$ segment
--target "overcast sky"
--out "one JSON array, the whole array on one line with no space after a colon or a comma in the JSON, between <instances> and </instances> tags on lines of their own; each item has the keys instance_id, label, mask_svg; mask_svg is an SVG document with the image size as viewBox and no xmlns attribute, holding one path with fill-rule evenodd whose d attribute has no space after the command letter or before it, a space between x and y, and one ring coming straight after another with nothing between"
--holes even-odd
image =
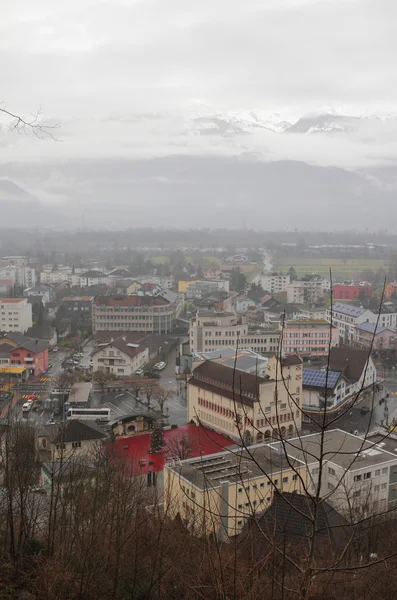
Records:
<instances>
[{"instance_id":1,"label":"overcast sky","mask_svg":"<svg viewBox=\"0 0 397 600\"><path fill-rule=\"evenodd\" d=\"M142 154L170 151L170 131L183 135L181 123L193 115L245 111L279 112L282 118L296 119L305 112L329 107L357 114L394 111L397 104L397 76L395 67L397 2L392 0L152 0L4 0L0 22L0 68L2 79L2 99L8 109L25 114L40 107L46 115L60 120L64 145L51 150L40 148L39 154L67 155L73 149L68 138L79 141L80 153L88 155L98 152L98 129L89 124L92 119L129 118L150 113L169 116L167 122L159 125L152 116L145 130L121 131L108 123L103 126L110 152L138 152ZM263 153L270 158L285 156L284 149L259 138L252 147L240 148ZM365 163L362 140L353 140L350 154ZM301 148L293 141L292 158L305 157L309 151L304 142ZM339 154L338 141L321 150L327 157ZM172 141L175 150L182 146L188 153L191 144L177 138ZM394 153L394 149L384 147L373 150L376 155ZM194 141L195 151L202 151L208 142ZM212 151L221 152L223 147L212 141ZM18 152L25 157L19 142ZM17 152L14 147L10 155L15 157ZM81 119L78 125L69 122Z\"/></svg>"}]
</instances>

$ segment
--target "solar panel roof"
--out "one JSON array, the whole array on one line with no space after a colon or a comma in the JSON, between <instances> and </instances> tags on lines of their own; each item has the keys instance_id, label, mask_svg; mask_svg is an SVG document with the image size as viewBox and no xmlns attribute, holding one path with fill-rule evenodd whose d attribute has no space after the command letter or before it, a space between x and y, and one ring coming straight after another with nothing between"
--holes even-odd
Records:
<instances>
[{"instance_id":1,"label":"solar panel roof","mask_svg":"<svg viewBox=\"0 0 397 600\"><path fill-rule=\"evenodd\" d=\"M350 316L357 317L363 314L363 313L367 310L360 307L354 306L348 304L342 303L335 303L332 308L333 313L334 312L339 312L346 315Z\"/></svg>"},{"instance_id":2,"label":"solar panel roof","mask_svg":"<svg viewBox=\"0 0 397 600\"><path fill-rule=\"evenodd\" d=\"M328 375L326 370L307 369L303 369L303 386L312 387L325 388L326 384L328 389L333 389L336 385L342 373L335 371L328 371Z\"/></svg>"}]
</instances>

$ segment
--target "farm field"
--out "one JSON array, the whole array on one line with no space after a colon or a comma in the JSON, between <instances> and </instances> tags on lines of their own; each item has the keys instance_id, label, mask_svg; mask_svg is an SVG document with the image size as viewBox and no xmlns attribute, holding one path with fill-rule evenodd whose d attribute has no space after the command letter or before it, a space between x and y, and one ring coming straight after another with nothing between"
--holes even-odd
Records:
<instances>
[{"instance_id":1,"label":"farm field","mask_svg":"<svg viewBox=\"0 0 397 600\"><path fill-rule=\"evenodd\" d=\"M356 278L365 270L371 269L375 271L380 268L388 269L388 261L384 259L365 258L361 259L352 259L318 258L311 258L281 257L275 262L274 271L287 272L292 265L299 276L309 273L314 273L328 277L330 268L331 268L334 281L342 281Z\"/></svg>"}]
</instances>

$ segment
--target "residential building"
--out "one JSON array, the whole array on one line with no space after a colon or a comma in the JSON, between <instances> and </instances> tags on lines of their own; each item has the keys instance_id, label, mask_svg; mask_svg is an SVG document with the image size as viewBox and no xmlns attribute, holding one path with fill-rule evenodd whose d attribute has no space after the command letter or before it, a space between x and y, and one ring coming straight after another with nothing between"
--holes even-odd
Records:
<instances>
[{"instance_id":1,"label":"residential building","mask_svg":"<svg viewBox=\"0 0 397 600\"><path fill-rule=\"evenodd\" d=\"M397 347L397 334L396 332L375 323L363 323L355 327L354 344L356 347L361 348L372 349L378 351L384 351L395 350Z\"/></svg>"},{"instance_id":2,"label":"residential building","mask_svg":"<svg viewBox=\"0 0 397 600\"><path fill-rule=\"evenodd\" d=\"M324 293L322 278L316 276L306 275L300 279L292 282L287 286L287 302L295 304L315 304L322 300Z\"/></svg>"},{"instance_id":3,"label":"residential building","mask_svg":"<svg viewBox=\"0 0 397 600\"><path fill-rule=\"evenodd\" d=\"M31 287L32 288L26 288L23 293L24 297L32 297L30 296L41 298L41 303L42 301L43 306L50 302L51 296L51 291L49 287L42 285Z\"/></svg>"},{"instance_id":4,"label":"residential building","mask_svg":"<svg viewBox=\"0 0 397 600\"><path fill-rule=\"evenodd\" d=\"M211 360L207 360L193 370L193 375L188 381L188 422L193 421L222 432L234 439L250 443L279 435L283 436L292 435L301 428L301 412L300 408L302 385L301 372L299 380L293 377L288 390L281 380L272 379L269 371L269 378L259 377L253 374L237 370ZM301 371L301 361L297 358L299 368Z\"/></svg>"},{"instance_id":5,"label":"residential building","mask_svg":"<svg viewBox=\"0 0 397 600\"><path fill-rule=\"evenodd\" d=\"M307 368L303 369L303 393L302 406L304 413L303 420L307 423L311 422L310 416L317 412L324 415L324 405L330 413L339 408L341 404L354 399L358 400L357 395L365 396L368 390L372 391L373 387L377 380L376 366L366 350L356 349L347 347L332 348L324 366L320 369Z\"/></svg>"},{"instance_id":6,"label":"residential building","mask_svg":"<svg viewBox=\"0 0 397 600\"><path fill-rule=\"evenodd\" d=\"M200 365L200 364L208 359L235 369L263 377L267 376L268 368L268 359L250 349L242 349L237 352L232 348L226 347L207 352L197 353L194 358L193 369Z\"/></svg>"},{"instance_id":7,"label":"residential building","mask_svg":"<svg viewBox=\"0 0 397 600\"><path fill-rule=\"evenodd\" d=\"M194 280L179 280L178 283L178 292L186 294L188 287L199 282L201 280L197 279L192 279Z\"/></svg>"},{"instance_id":8,"label":"residential building","mask_svg":"<svg viewBox=\"0 0 397 600\"><path fill-rule=\"evenodd\" d=\"M96 285L107 284L108 276L102 272L98 270L93 269L80 274L80 287L84 288Z\"/></svg>"},{"instance_id":9,"label":"residential building","mask_svg":"<svg viewBox=\"0 0 397 600\"><path fill-rule=\"evenodd\" d=\"M386 284L385 289L385 296L387 299L391 299L393 297L397 296L397 282L390 282Z\"/></svg>"},{"instance_id":10,"label":"residential building","mask_svg":"<svg viewBox=\"0 0 397 600\"><path fill-rule=\"evenodd\" d=\"M198 310L196 317L191 319L190 326L190 348L192 353L211 351L226 346L241 349L246 349L250 348L256 352L267 353L276 352L279 339L279 332L270 329L250 328L248 324L243 318L239 318L232 312L205 310Z\"/></svg>"},{"instance_id":11,"label":"residential building","mask_svg":"<svg viewBox=\"0 0 397 600\"><path fill-rule=\"evenodd\" d=\"M13 292L14 281L10 278L11 279L0 279L0 297L10 297L12 296Z\"/></svg>"},{"instance_id":12,"label":"residential building","mask_svg":"<svg viewBox=\"0 0 397 600\"><path fill-rule=\"evenodd\" d=\"M71 267L65 267L54 270L51 269L40 272L40 282L44 284L54 284L67 283L73 286L80 286L80 274L76 268L75 272Z\"/></svg>"},{"instance_id":13,"label":"residential building","mask_svg":"<svg viewBox=\"0 0 397 600\"><path fill-rule=\"evenodd\" d=\"M80 458L85 457L94 461L107 435L95 425L91 422L75 419L71 419L49 430L49 437L51 452L51 459L56 461L59 460L65 461L71 458Z\"/></svg>"},{"instance_id":14,"label":"residential building","mask_svg":"<svg viewBox=\"0 0 397 600\"><path fill-rule=\"evenodd\" d=\"M218 287L215 282L197 281L187 287L186 293L185 295L187 300L199 300L204 298L208 296L212 293L218 291Z\"/></svg>"},{"instance_id":15,"label":"residential building","mask_svg":"<svg viewBox=\"0 0 397 600\"><path fill-rule=\"evenodd\" d=\"M0 298L0 317L1 321L0 326L0 330L7 331L25 333L28 328L32 326L32 307L26 298Z\"/></svg>"},{"instance_id":16,"label":"residential building","mask_svg":"<svg viewBox=\"0 0 397 600\"><path fill-rule=\"evenodd\" d=\"M345 303L339 303L337 302L330 307L327 311L327 320L334 326L338 328L340 343L347 345L354 345L355 329L356 326L366 322L369 323L376 323L377 317L372 311Z\"/></svg>"},{"instance_id":17,"label":"residential building","mask_svg":"<svg viewBox=\"0 0 397 600\"><path fill-rule=\"evenodd\" d=\"M75 316L85 316L90 319L92 318L92 304L95 296L69 296L62 299L61 305L65 310L68 317L72 318Z\"/></svg>"},{"instance_id":18,"label":"residential building","mask_svg":"<svg viewBox=\"0 0 397 600\"><path fill-rule=\"evenodd\" d=\"M287 321L280 324L280 329L282 333L281 352L285 355L293 354L297 353L302 356L323 356L328 355L329 348L338 345L339 339L339 334L338 329L325 320L297 320L293 321Z\"/></svg>"},{"instance_id":19,"label":"residential building","mask_svg":"<svg viewBox=\"0 0 397 600\"><path fill-rule=\"evenodd\" d=\"M166 355L177 344L177 338L167 335L163 335L155 333L150 333L131 331L103 331L97 330L94 335L94 348L97 349L113 342L119 338L124 338L126 343L142 346L148 349L149 353L149 361L161 354Z\"/></svg>"},{"instance_id":20,"label":"residential building","mask_svg":"<svg viewBox=\"0 0 397 600\"><path fill-rule=\"evenodd\" d=\"M282 442L262 443L250 447L222 451L204 458L194 458L166 464L164 474L164 501L167 514L174 517L178 514L189 529L198 535L211 534L223 539L240 533L249 519L269 508L277 495L294 492L304 494L306 489L312 494L316 493L319 483L319 473L321 464L321 477L320 498L324 498L336 511L349 521L394 508L397 497L397 453L375 438L364 439L337 429L324 432L291 438Z\"/></svg>"},{"instance_id":21,"label":"residential building","mask_svg":"<svg viewBox=\"0 0 397 600\"><path fill-rule=\"evenodd\" d=\"M92 310L92 324L94 333L99 330L138 331L153 333L167 334L173 330L175 315L175 306L161 296L145 296L131 295L126 297L114 297L106 296L98 297L94 300Z\"/></svg>"},{"instance_id":22,"label":"residential building","mask_svg":"<svg viewBox=\"0 0 397 600\"><path fill-rule=\"evenodd\" d=\"M77 490L77 485L83 485L85 490L94 477L96 466L84 457L76 457L72 456L66 460L54 461L44 461L41 466L40 479L40 486L46 491L57 490L57 494L63 495L69 493L73 490L75 494Z\"/></svg>"},{"instance_id":23,"label":"residential building","mask_svg":"<svg viewBox=\"0 0 397 600\"><path fill-rule=\"evenodd\" d=\"M262 288L270 293L280 293L287 292L288 286L290 283L290 276L287 274L278 273L274 273L260 274L255 280L255 283L259 284Z\"/></svg>"},{"instance_id":24,"label":"residential building","mask_svg":"<svg viewBox=\"0 0 397 600\"><path fill-rule=\"evenodd\" d=\"M311 320L327 320L327 307L303 307L299 309L297 317L298 320L306 319Z\"/></svg>"},{"instance_id":25,"label":"residential building","mask_svg":"<svg viewBox=\"0 0 397 600\"><path fill-rule=\"evenodd\" d=\"M93 351L92 355L93 367L93 371L103 371L107 373L112 373L118 376L125 377L130 377L139 369L143 368L149 361L149 352L148 348L132 343L128 342L125 336L119 337L112 342Z\"/></svg>"},{"instance_id":26,"label":"residential building","mask_svg":"<svg viewBox=\"0 0 397 600\"><path fill-rule=\"evenodd\" d=\"M280 321L287 320L293 320L299 317L300 305L292 304L282 304L273 299L272 297L268 296L263 299L259 308L258 306L258 312L263 313L263 319L266 324L277 326L279 325Z\"/></svg>"},{"instance_id":27,"label":"residential building","mask_svg":"<svg viewBox=\"0 0 397 600\"><path fill-rule=\"evenodd\" d=\"M333 298L336 300L349 300L351 301L360 300L364 297L370 297L372 294L372 285L366 282L356 283L349 282L345 282L340 284L334 284L333 289Z\"/></svg>"},{"instance_id":28,"label":"residential building","mask_svg":"<svg viewBox=\"0 0 397 600\"><path fill-rule=\"evenodd\" d=\"M56 328L49 325L49 323L45 323L42 325L36 325L30 328L26 332L26 336L34 340L38 339L45 342L50 346L56 346L57 342L57 332Z\"/></svg>"},{"instance_id":29,"label":"residential building","mask_svg":"<svg viewBox=\"0 0 397 600\"><path fill-rule=\"evenodd\" d=\"M18 336L16 339L12 334L8 337L1 338L7 343L13 343L14 345L9 354L9 364L16 366L23 366L30 375L35 376L40 375L46 372L48 368L48 346L47 342L40 340L33 340L24 336Z\"/></svg>"},{"instance_id":30,"label":"residential building","mask_svg":"<svg viewBox=\"0 0 397 600\"><path fill-rule=\"evenodd\" d=\"M239 314L244 314L251 310L255 309L256 307L256 302L244 294L244 295L239 296L237 297L235 302L236 312Z\"/></svg>"},{"instance_id":31,"label":"residential building","mask_svg":"<svg viewBox=\"0 0 397 600\"><path fill-rule=\"evenodd\" d=\"M379 313L379 324L384 327L392 330L397 332L397 305L391 301L387 301L382 303L383 304ZM378 318L378 313L376 310L374 314L377 320Z\"/></svg>"},{"instance_id":32,"label":"residential building","mask_svg":"<svg viewBox=\"0 0 397 600\"><path fill-rule=\"evenodd\" d=\"M11 264L0 266L0 278L11 279L14 285L23 288L28 288L36 286L36 278L35 269L25 265Z\"/></svg>"}]
</instances>

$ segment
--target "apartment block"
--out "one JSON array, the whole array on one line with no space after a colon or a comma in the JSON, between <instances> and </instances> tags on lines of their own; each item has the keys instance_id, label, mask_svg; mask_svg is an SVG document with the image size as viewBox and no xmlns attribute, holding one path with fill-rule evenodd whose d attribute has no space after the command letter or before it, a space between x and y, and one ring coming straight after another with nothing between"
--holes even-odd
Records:
<instances>
[{"instance_id":1,"label":"apartment block","mask_svg":"<svg viewBox=\"0 0 397 600\"><path fill-rule=\"evenodd\" d=\"M255 280L256 283L261 285L263 289L271 293L276 293L287 292L287 288L290 283L290 276L287 274L271 273L263 274L257 277Z\"/></svg>"},{"instance_id":2,"label":"apartment block","mask_svg":"<svg viewBox=\"0 0 397 600\"><path fill-rule=\"evenodd\" d=\"M223 540L240 532L249 518L267 508L272 503L274 492L290 492L316 494L319 483L319 473L321 468L321 478L320 497L325 499L336 510L351 521L395 507L397 496L397 466L396 439L384 441L384 435L376 435L365 440L341 430L328 430L323 438L318 433L266 444L262 443L245 448L230 449L201 458L189 459L166 464L164 474L164 500L167 513L173 516L179 514L186 526L196 535L212 534Z\"/></svg>"},{"instance_id":3,"label":"apartment block","mask_svg":"<svg viewBox=\"0 0 397 600\"><path fill-rule=\"evenodd\" d=\"M291 436L301 429L302 360L296 356L296 361L291 361L291 375L288 386L284 385L281 376L274 380L271 375L272 371L269 367L269 378L264 378L209 360L194 369L193 375L188 382L188 420L215 429L239 441L243 440L247 443L257 442L279 436Z\"/></svg>"},{"instance_id":4,"label":"apartment block","mask_svg":"<svg viewBox=\"0 0 397 600\"><path fill-rule=\"evenodd\" d=\"M339 339L339 333L337 328L329 325L331 324L324 319L317 320L302 320L290 321L280 324L280 329L282 333L281 350L284 355L294 354L297 353L302 356L324 356L328 354L329 348L338 345Z\"/></svg>"},{"instance_id":5,"label":"apartment block","mask_svg":"<svg viewBox=\"0 0 397 600\"><path fill-rule=\"evenodd\" d=\"M0 298L0 331L25 333L32 325L32 305L29 303L27 298Z\"/></svg>"},{"instance_id":6,"label":"apartment block","mask_svg":"<svg viewBox=\"0 0 397 600\"><path fill-rule=\"evenodd\" d=\"M107 296L97 297L94 301L92 307L92 325L94 334L97 330L109 331L135 331L164 334L170 333L173 329L175 314L175 306L161 296L147 296L132 295L125 297L113 297Z\"/></svg>"},{"instance_id":7,"label":"apartment block","mask_svg":"<svg viewBox=\"0 0 397 600\"><path fill-rule=\"evenodd\" d=\"M377 317L372 311L345 303L336 303L327 310L327 319L333 326L337 327L339 334L340 342L347 345L353 345L355 336L355 327L364 323L376 323Z\"/></svg>"},{"instance_id":8,"label":"apartment block","mask_svg":"<svg viewBox=\"0 0 397 600\"><path fill-rule=\"evenodd\" d=\"M333 298L336 300L350 300L348 301L360 300L362 296L366 297L370 297L372 294L372 285L366 282L354 283L345 282L340 284L334 284L333 289Z\"/></svg>"},{"instance_id":9,"label":"apartment block","mask_svg":"<svg viewBox=\"0 0 397 600\"><path fill-rule=\"evenodd\" d=\"M305 276L288 284L287 289L287 302L294 304L315 304L321 300L324 294L323 281L322 279L314 276Z\"/></svg>"},{"instance_id":10,"label":"apartment block","mask_svg":"<svg viewBox=\"0 0 397 600\"><path fill-rule=\"evenodd\" d=\"M14 285L24 288L30 288L36 286L36 278L35 269L25 265L13 264L8 265L0 266L0 278L8 279L12 280Z\"/></svg>"}]
</instances>

